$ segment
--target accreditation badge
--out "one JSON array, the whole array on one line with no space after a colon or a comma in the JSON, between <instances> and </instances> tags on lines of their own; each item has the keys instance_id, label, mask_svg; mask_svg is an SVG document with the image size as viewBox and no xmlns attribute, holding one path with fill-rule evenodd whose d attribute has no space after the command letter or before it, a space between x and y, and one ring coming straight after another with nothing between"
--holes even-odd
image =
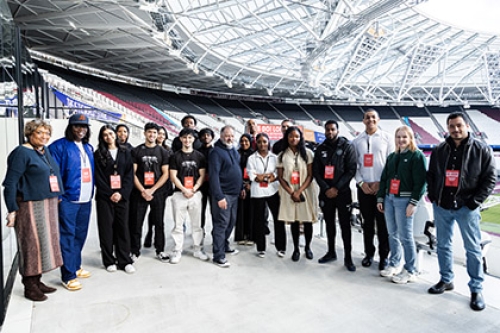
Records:
<instances>
[{"instance_id":1,"label":"accreditation badge","mask_svg":"<svg viewBox=\"0 0 500 333\"><path fill-rule=\"evenodd\" d=\"M148 172L144 172L144 185L149 185L151 186L155 184L155 179L154 172L150 171L146 171Z\"/></svg>"},{"instance_id":2,"label":"accreditation badge","mask_svg":"<svg viewBox=\"0 0 500 333\"><path fill-rule=\"evenodd\" d=\"M86 167L81 170L81 178L83 183L87 183L91 182L91 172L90 168Z\"/></svg>"},{"instance_id":3,"label":"accreditation badge","mask_svg":"<svg viewBox=\"0 0 500 333\"><path fill-rule=\"evenodd\" d=\"M364 154L363 165L365 167L373 167L374 159L374 158L373 154L369 153L368 154Z\"/></svg>"},{"instance_id":4,"label":"accreditation badge","mask_svg":"<svg viewBox=\"0 0 500 333\"><path fill-rule=\"evenodd\" d=\"M389 193L392 194L396 195L399 194L400 182L400 180L398 179L391 179Z\"/></svg>"},{"instance_id":5,"label":"accreditation badge","mask_svg":"<svg viewBox=\"0 0 500 333\"><path fill-rule=\"evenodd\" d=\"M334 179L334 166L330 165L329 166L325 166L324 177L324 179Z\"/></svg>"},{"instance_id":6,"label":"accreditation badge","mask_svg":"<svg viewBox=\"0 0 500 333\"><path fill-rule=\"evenodd\" d=\"M110 183L111 189L112 189L116 190L121 189L121 179L120 175L111 175L110 178Z\"/></svg>"},{"instance_id":7,"label":"accreditation badge","mask_svg":"<svg viewBox=\"0 0 500 333\"><path fill-rule=\"evenodd\" d=\"M184 178L184 182L183 184L184 188L189 189L193 189L194 187L194 177L192 176L185 176Z\"/></svg>"},{"instance_id":8,"label":"accreditation badge","mask_svg":"<svg viewBox=\"0 0 500 333\"><path fill-rule=\"evenodd\" d=\"M50 177L49 175L49 180L50 188L51 192L60 192L60 189L57 177L58 176L52 175Z\"/></svg>"},{"instance_id":9,"label":"accreditation badge","mask_svg":"<svg viewBox=\"0 0 500 333\"><path fill-rule=\"evenodd\" d=\"M293 170L291 177L291 184L294 185L299 185L300 183L300 174L298 170L294 171Z\"/></svg>"},{"instance_id":10,"label":"accreditation badge","mask_svg":"<svg viewBox=\"0 0 500 333\"><path fill-rule=\"evenodd\" d=\"M450 187L458 187L458 184L460 172L459 170L446 170L445 182L445 186Z\"/></svg>"}]
</instances>

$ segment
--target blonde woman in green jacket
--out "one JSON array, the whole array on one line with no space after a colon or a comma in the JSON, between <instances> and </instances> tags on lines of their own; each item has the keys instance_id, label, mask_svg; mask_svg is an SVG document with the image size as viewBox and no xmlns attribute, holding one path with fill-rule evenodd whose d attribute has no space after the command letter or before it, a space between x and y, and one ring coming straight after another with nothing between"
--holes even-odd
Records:
<instances>
[{"instance_id":1,"label":"blonde woman in green jacket","mask_svg":"<svg viewBox=\"0 0 500 333\"><path fill-rule=\"evenodd\" d=\"M385 215L389 237L390 255L388 267L380 272L380 276L391 277L394 283L402 284L416 281L416 252L413 234L413 220L418 203L425 191L426 167L425 156L417 147L412 129L407 126L401 126L395 130L395 152L391 153L388 157L381 176L380 188L377 194L377 209ZM402 247L404 251L405 264L402 270L400 264L402 255Z\"/></svg>"}]
</instances>

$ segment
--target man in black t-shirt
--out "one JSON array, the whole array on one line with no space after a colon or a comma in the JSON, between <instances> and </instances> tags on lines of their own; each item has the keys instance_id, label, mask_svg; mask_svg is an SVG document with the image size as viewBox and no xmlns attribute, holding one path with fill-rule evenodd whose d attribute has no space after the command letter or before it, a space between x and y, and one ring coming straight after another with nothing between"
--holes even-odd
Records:
<instances>
[{"instance_id":1,"label":"man in black t-shirt","mask_svg":"<svg viewBox=\"0 0 500 333\"><path fill-rule=\"evenodd\" d=\"M188 116L183 117L181 121L181 126L182 124L183 129L192 129L194 132L195 139L193 143L193 147L196 151L197 150L203 145L199 139L198 133L195 129L197 124L197 121L195 117L191 115L186 115ZM175 153L176 152L182 149L182 143L180 140L180 135L176 137L175 137L172 143L172 149Z\"/></svg>"},{"instance_id":2,"label":"man in black t-shirt","mask_svg":"<svg viewBox=\"0 0 500 333\"><path fill-rule=\"evenodd\" d=\"M183 225L188 213L191 221L194 249L194 257L204 260L208 260L208 257L203 250L202 246L204 234L201 224L201 203L202 195L199 190L203 183L205 175L206 163L204 155L198 151L193 149L193 143L195 139L194 130L186 128L180 131L179 137L182 144L182 149L174 154L170 160L170 176L175 186L175 190L172 199L173 212L175 224L171 234L175 244L174 252L169 263L176 264L180 262L184 239Z\"/></svg>"},{"instance_id":3,"label":"man in black t-shirt","mask_svg":"<svg viewBox=\"0 0 500 333\"><path fill-rule=\"evenodd\" d=\"M144 126L145 143L135 147L132 151L132 155L134 174L134 188L131 194L130 205L129 221L131 240L131 254L134 261L139 257L140 253L143 222L148 207L150 207L150 218L152 218L155 226L155 240L156 256L161 262L166 262L170 259L164 251L165 246L164 223L165 197L164 191L159 190L165 183L169 176L169 159L168 152L155 143L158 131L158 125L151 122Z\"/></svg>"}]
</instances>

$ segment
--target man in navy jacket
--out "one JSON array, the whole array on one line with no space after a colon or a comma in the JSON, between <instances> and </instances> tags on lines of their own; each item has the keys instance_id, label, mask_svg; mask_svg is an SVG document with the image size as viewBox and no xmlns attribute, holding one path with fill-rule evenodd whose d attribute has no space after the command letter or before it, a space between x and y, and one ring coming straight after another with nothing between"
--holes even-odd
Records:
<instances>
[{"instance_id":1,"label":"man in navy jacket","mask_svg":"<svg viewBox=\"0 0 500 333\"><path fill-rule=\"evenodd\" d=\"M220 138L215 144L214 149L209 153L208 163L210 166L210 173L209 182L211 194L212 219L213 223L212 237L213 239L213 262L222 267L230 267L229 263L225 258L225 253L233 253L237 250L232 250L229 246L229 238L236 222L238 198L243 187L242 180L242 173L239 164L239 155L234 146L234 128L228 124L221 129Z\"/></svg>"}]
</instances>

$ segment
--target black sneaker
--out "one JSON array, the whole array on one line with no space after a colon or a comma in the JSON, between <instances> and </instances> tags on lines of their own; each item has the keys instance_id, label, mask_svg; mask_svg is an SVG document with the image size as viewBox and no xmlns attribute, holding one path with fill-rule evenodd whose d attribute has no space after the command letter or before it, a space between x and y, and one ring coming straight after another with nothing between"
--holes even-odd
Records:
<instances>
[{"instance_id":1,"label":"black sneaker","mask_svg":"<svg viewBox=\"0 0 500 333\"><path fill-rule=\"evenodd\" d=\"M170 258L169 255L164 252L161 252L156 254L156 258L162 262L165 263L169 262Z\"/></svg>"},{"instance_id":2,"label":"black sneaker","mask_svg":"<svg viewBox=\"0 0 500 333\"><path fill-rule=\"evenodd\" d=\"M239 252L239 250L235 248L227 248L229 249L225 250L225 253L232 255L233 255L233 256L238 254Z\"/></svg>"},{"instance_id":3,"label":"black sneaker","mask_svg":"<svg viewBox=\"0 0 500 333\"><path fill-rule=\"evenodd\" d=\"M214 259L213 262L217 265L222 268L228 268L230 267L230 263L225 259Z\"/></svg>"}]
</instances>

